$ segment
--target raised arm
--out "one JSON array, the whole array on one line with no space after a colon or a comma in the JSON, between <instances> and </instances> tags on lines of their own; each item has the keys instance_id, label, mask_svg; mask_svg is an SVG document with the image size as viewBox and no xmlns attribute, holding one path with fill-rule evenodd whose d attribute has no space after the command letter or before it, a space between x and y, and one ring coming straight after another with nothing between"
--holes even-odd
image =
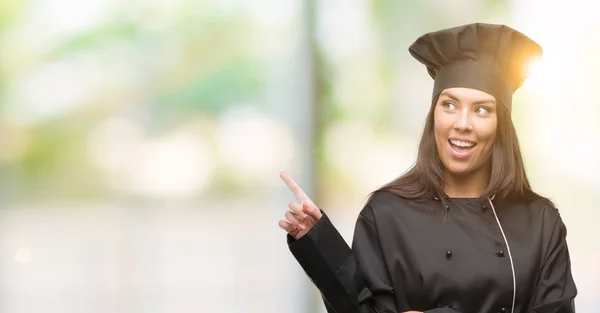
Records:
<instances>
[{"instance_id":1,"label":"raised arm","mask_svg":"<svg viewBox=\"0 0 600 313\"><path fill-rule=\"evenodd\" d=\"M380 247L376 229L371 217L361 213L356 224L352 251L326 215L315 206L296 183L288 175L281 175L295 195L302 203L298 204L290 204L290 212L286 213L286 221L280 221L279 225L289 233L287 237L290 250L299 263L321 293L329 313L400 313L407 310L398 310L393 287L388 276Z\"/></svg>"}]
</instances>

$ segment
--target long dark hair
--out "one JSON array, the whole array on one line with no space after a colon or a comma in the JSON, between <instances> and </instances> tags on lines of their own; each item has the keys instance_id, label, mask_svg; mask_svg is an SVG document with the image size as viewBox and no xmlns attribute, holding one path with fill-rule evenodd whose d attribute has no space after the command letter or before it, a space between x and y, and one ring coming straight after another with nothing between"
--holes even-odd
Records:
<instances>
[{"instance_id":1,"label":"long dark hair","mask_svg":"<svg viewBox=\"0 0 600 313\"><path fill-rule=\"evenodd\" d=\"M508 110L504 105L498 102L498 119L496 137L491 154L491 171L488 184L482 197L493 197L502 199L510 198L533 200L543 198L533 191L527 178L516 132ZM434 112L439 97L435 97L427 116L424 130L420 141L416 163L401 176L371 193L370 197L380 191L387 191L404 198L420 201L444 197L444 168L438 154L434 133Z\"/></svg>"}]
</instances>

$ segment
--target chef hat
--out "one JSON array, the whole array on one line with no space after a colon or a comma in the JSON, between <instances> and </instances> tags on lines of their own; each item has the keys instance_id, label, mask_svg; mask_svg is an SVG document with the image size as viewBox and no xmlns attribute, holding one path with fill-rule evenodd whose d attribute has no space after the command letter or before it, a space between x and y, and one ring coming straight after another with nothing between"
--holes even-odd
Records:
<instances>
[{"instance_id":1,"label":"chef hat","mask_svg":"<svg viewBox=\"0 0 600 313\"><path fill-rule=\"evenodd\" d=\"M512 103L512 95L523 83L527 76L528 63L542 56L542 49L537 43L518 31L504 25L475 23L429 33L422 35L408 48L411 55L426 66L429 74L434 79L433 98L437 96L445 89L455 87L464 87L477 89L492 95L510 111Z\"/></svg>"}]
</instances>

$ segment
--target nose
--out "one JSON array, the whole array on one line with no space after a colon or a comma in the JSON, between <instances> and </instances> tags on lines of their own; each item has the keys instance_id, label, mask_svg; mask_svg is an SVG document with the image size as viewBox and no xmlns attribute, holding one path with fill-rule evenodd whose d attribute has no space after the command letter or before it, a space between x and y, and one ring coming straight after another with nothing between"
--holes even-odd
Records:
<instances>
[{"instance_id":1,"label":"nose","mask_svg":"<svg viewBox=\"0 0 600 313\"><path fill-rule=\"evenodd\" d=\"M456 115L456 119L454 124L454 128L459 131L471 131L473 128L471 121L469 111L468 113L465 109L458 114Z\"/></svg>"}]
</instances>

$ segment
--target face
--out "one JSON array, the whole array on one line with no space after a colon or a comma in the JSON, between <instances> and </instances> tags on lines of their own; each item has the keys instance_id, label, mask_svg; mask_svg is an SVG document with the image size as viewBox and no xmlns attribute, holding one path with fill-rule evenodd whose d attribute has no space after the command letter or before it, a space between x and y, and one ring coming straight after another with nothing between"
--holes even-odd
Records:
<instances>
[{"instance_id":1,"label":"face","mask_svg":"<svg viewBox=\"0 0 600 313\"><path fill-rule=\"evenodd\" d=\"M448 88L441 93L434 110L434 131L436 144L439 156L448 174L463 176L468 175L480 170L484 170L492 150L496 136L497 122L497 105L494 97L484 92L468 88Z\"/></svg>"}]
</instances>

